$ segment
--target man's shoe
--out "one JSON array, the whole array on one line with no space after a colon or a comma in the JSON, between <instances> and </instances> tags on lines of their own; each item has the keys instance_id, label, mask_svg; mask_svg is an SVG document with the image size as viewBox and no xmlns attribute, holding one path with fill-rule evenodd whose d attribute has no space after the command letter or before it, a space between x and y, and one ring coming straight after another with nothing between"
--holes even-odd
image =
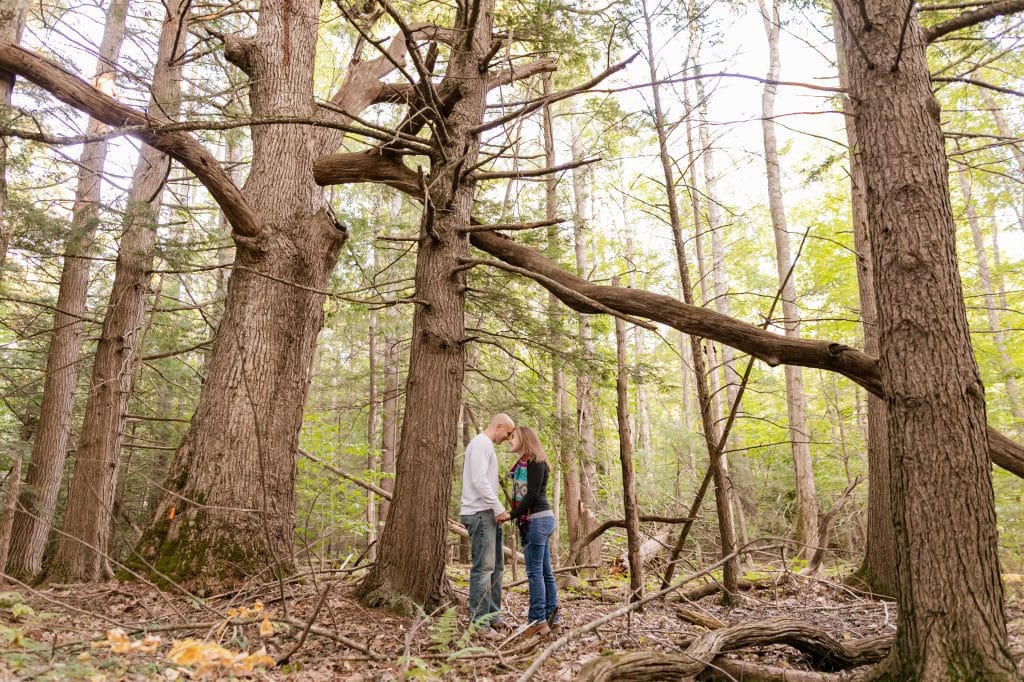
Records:
<instances>
[{"instance_id":1,"label":"man's shoe","mask_svg":"<svg viewBox=\"0 0 1024 682\"><path fill-rule=\"evenodd\" d=\"M492 627L484 627L476 632L475 635L477 638L491 642L499 642L505 639L505 634Z\"/></svg>"},{"instance_id":2,"label":"man's shoe","mask_svg":"<svg viewBox=\"0 0 1024 682\"><path fill-rule=\"evenodd\" d=\"M551 630L546 621L542 620L538 620L531 623L527 629L523 632L523 637L528 638L535 636L543 636L549 634Z\"/></svg>"}]
</instances>

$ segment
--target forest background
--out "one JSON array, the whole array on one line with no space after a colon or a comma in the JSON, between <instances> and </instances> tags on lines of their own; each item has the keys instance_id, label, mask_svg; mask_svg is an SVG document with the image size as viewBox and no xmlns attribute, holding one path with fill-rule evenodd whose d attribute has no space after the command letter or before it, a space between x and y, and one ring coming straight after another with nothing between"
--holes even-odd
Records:
<instances>
[{"instance_id":1,"label":"forest background","mask_svg":"<svg viewBox=\"0 0 1024 682\"><path fill-rule=\"evenodd\" d=\"M559 64L556 74L507 82L488 95L493 109L588 81L637 51L640 55L584 92L522 116L485 139L485 149L510 152L479 174L474 217L534 230L515 230L516 239L593 282L630 286L685 299L774 330L866 349L850 188L849 150L830 7L739 3L573 6L522 3L497 9L497 21ZM675 331L630 324L616 336L614 317L578 315L554 304L540 287L509 271L471 269L467 292L465 380L460 412L462 439L479 431L490 414L501 409L537 429L556 461L556 499L562 499L566 456L577 461L585 506L597 521L625 517L620 433L627 434L643 514L682 517L701 481L707 452L696 383L708 383L714 422L724 425L746 358L708 343L697 380L692 346ZM30 465L36 459L48 380L59 374L72 379L56 432L64 453L49 514L58 528L70 522L66 515L103 319L110 305L115 263L125 248L137 144L114 134L98 169L76 136L106 137L86 116L19 78L8 123L2 271L2 462L9 485L28 476L19 495L35 494ZM364 486L339 481L323 464L391 492L416 298L412 288L422 204L390 187L331 184L327 202L348 233L332 272L304 410L297 463L295 521L299 561L326 564L374 549L388 505ZM989 424L1013 438L1024 437L1024 409L1018 388L1024 351L1024 210L1019 17L1007 15L936 40L928 54L945 140L961 277L975 355L984 384ZM129 556L161 507L162 484L198 403L234 260L230 226L206 187L174 162L165 168L148 278L124 419L101 576ZM802 524L852 495L832 519L827 563L836 574L856 570L867 542L868 399L865 390L826 370L804 370L798 385L783 369L754 362L726 445L739 539L777 538L800 568L816 535ZM145 110L166 7L139 2L117 7L31 4L20 44L95 80L121 101ZM253 8L242 5L192 7L191 30L179 35L180 102L166 116L183 122L240 183L252 159L248 103L236 68L226 62L218 40L247 29ZM372 24L350 7L325 7L318 21L314 90L323 103L342 85L352 52L372 35L389 39L398 31L392 15ZM1003 572L1024 573L1020 481L999 468L993 474ZM45 519L38 557L23 555L15 527L7 573L36 578L60 551ZM719 551L719 520L708 513L697 520L688 550L696 558ZM96 69L112 12L126 18L119 57ZM363 133L400 124L394 107L374 104L358 117ZM58 293L72 261L79 267L81 308L69 309ZM610 533L589 549L608 559L625 551L626 537ZM63 331L77 335L79 347L55 361L52 342ZM951 17L959 7L921 6L926 25ZM412 6L398 8L408 18L433 19L444 11ZM373 142L365 134L346 137L344 151L361 152ZM668 526L644 526L645 535L669 543ZM768 72L772 25L780 71ZM690 286L680 294L680 259L689 270ZM559 557L567 561L570 541L559 536ZM460 447L432 455L458 460ZM794 288L778 302L782 280ZM556 175L536 171L562 164Z\"/></svg>"}]
</instances>

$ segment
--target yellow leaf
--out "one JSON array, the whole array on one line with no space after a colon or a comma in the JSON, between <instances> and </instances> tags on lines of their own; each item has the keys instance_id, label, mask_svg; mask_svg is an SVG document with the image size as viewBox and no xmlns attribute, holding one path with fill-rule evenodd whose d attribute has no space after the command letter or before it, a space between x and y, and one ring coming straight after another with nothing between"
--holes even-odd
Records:
<instances>
[{"instance_id":1,"label":"yellow leaf","mask_svg":"<svg viewBox=\"0 0 1024 682\"><path fill-rule=\"evenodd\" d=\"M168 654L168 658L180 665L192 665L204 659L203 643L199 641L191 639L181 641L175 641L172 646L171 650Z\"/></svg>"},{"instance_id":2,"label":"yellow leaf","mask_svg":"<svg viewBox=\"0 0 1024 682\"><path fill-rule=\"evenodd\" d=\"M265 616L259 627L259 633L261 637L269 637L274 634L274 630L273 626L268 617Z\"/></svg>"}]
</instances>

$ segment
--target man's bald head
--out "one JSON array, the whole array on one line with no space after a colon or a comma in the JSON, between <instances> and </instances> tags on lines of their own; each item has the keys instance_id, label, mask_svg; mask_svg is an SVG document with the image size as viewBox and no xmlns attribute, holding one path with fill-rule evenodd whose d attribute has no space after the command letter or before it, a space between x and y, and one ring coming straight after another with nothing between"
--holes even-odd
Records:
<instances>
[{"instance_id":1,"label":"man's bald head","mask_svg":"<svg viewBox=\"0 0 1024 682\"><path fill-rule=\"evenodd\" d=\"M484 433L496 444L500 444L506 440L515 428L514 422L508 414L504 413L497 413L492 418L487 428Z\"/></svg>"}]
</instances>

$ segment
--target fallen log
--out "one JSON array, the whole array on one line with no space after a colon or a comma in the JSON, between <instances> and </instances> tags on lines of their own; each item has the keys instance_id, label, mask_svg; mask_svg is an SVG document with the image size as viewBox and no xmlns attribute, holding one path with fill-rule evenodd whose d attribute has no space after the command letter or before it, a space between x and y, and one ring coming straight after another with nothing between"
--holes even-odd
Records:
<instances>
[{"instance_id":1,"label":"fallen log","mask_svg":"<svg viewBox=\"0 0 1024 682\"><path fill-rule=\"evenodd\" d=\"M765 621L742 623L708 632L697 638L682 655L663 652L633 652L598 658L587 662L580 671L578 679L584 682L632 681L644 682L697 676L714 661L720 654L750 647L774 644L784 644L795 648L805 655L812 666L825 672L833 672L873 664L883 659L891 647L894 635L890 634L868 637L850 642L840 642L821 629L792 618L778 618Z\"/></svg>"}]
</instances>

